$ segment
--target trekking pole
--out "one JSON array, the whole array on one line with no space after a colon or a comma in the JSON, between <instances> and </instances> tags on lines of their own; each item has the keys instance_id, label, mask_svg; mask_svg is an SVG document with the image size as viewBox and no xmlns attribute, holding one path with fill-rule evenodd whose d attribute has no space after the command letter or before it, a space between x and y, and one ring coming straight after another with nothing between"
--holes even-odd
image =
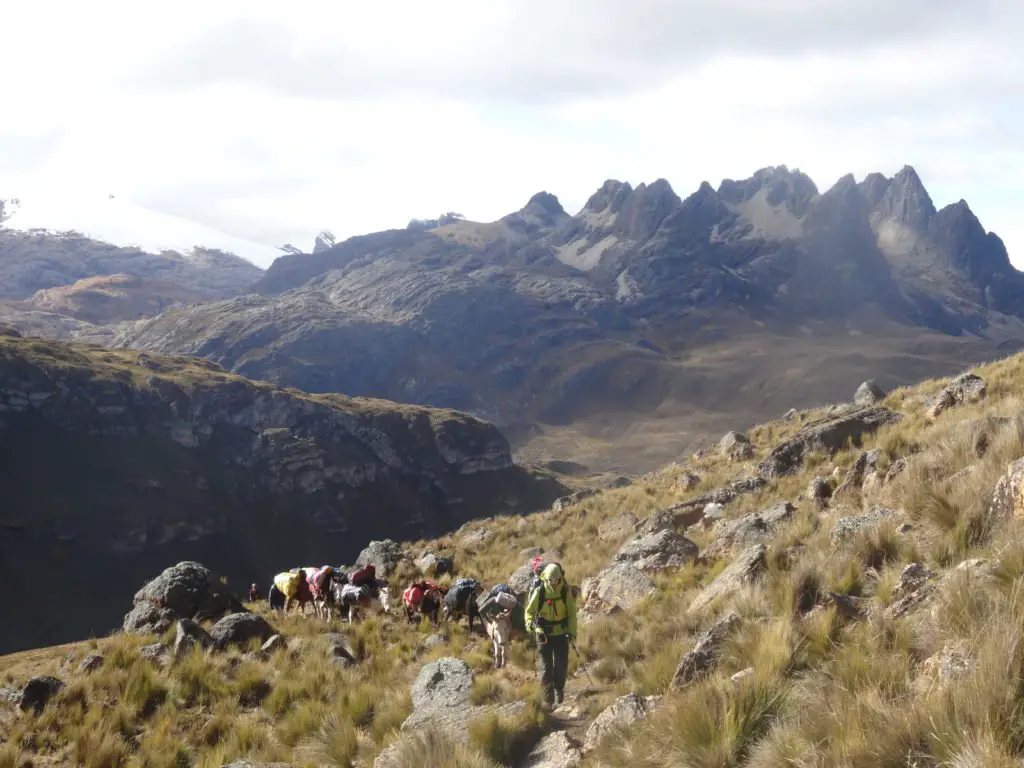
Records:
<instances>
[{"instance_id":1,"label":"trekking pole","mask_svg":"<svg viewBox=\"0 0 1024 768\"><path fill-rule=\"evenodd\" d=\"M583 662L582 656L578 650L574 641L571 644L572 649L576 652L577 657L581 664L580 668L584 673L592 686L597 687L596 684L591 677L588 670Z\"/></svg>"}]
</instances>

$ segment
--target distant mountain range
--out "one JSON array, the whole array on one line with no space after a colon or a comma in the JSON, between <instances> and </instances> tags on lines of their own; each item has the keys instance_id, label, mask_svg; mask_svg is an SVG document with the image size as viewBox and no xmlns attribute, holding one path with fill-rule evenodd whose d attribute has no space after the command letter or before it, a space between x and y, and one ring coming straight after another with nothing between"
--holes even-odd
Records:
<instances>
[{"instance_id":1,"label":"distant mountain range","mask_svg":"<svg viewBox=\"0 0 1024 768\"><path fill-rule=\"evenodd\" d=\"M499 423L523 452L574 457L629 470L657 464L730 425L771 417L778 407L849 397L861 378L877 377L890 385L948 371L1020 347L1024 336L1024 275L1012 267L1000 238L986 231L964 201L937 210L915 170L906 166L894 176L845 177L824 193L803 173L781 166L701 188L682 200L664 179L637 186L609 179L574 216L566 212L552 193L539 192L520 210L491 223L472 222L455 213L335 244L329 232L322 233L312 253L283 254L263 273L230 270L232 289L223 281L226 253L209 265L224 291L220 296L194 294L211 286L193 280L180 296L165 288L171 308L148 296L121 303L126 309L106 316L75 304L77 289L9 297L23 303L7 312L47 312L79 323L63 333L113 345L206 356L236 372L315 392L332 391L462 409ZM37 265L17 278L26 290L51 289L74 282L48 273ZM28 246L27 235L0 232L0 279L6 278L11 251ZM110 265L81 278L118 272L156 281L160 272L143 275Z\"/></svg>"}]
</instances>

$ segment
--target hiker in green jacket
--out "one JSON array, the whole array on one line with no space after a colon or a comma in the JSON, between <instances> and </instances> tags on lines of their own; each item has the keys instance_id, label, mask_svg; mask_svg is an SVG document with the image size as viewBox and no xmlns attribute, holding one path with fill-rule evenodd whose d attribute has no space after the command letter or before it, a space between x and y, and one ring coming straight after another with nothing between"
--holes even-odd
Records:
<instances>
[{"instance_id":1,"label":"hiker in green jacket","mask_svg":"<svg viewBox=\"0 0 1024 768\"><path fill-rule=\"evenodd\" d=\"M539 651L539 667L546 704L562 704L564 696L564 687L567 674L569 645L575 642L577 627L576 603L572 591L566 583L562 569L558 564L552 563L544 567L540 575L541 583L529 596L525 610L525 623L527 631L536 637Z\"/></svg>"}]
</instances>

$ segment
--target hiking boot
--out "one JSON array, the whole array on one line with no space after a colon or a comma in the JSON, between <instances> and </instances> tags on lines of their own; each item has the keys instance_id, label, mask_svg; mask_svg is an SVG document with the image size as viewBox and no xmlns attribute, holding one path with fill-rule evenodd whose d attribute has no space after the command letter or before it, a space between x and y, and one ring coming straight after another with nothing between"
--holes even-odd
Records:
<instances>
[{"instance_id":1,"label":"hiking boot","mask_svg":"<svg viewBox=\"0 0 1024 768\"><path fill-rule=\"evenodd\" d=\"M544 702L547 707L551 708L557 694L551 689L544 690Z\"/></svg>"},{"instance_id":2,"label":"hiking boot","mask_svg":"<svg viewBox=\"0 0 1024 768\"><path fill-rule=\"evenodd\" d=\"M562 690L556 690L554 693L554 705L558 706L562 705L564 700L564 695Z\"/></svg>"}]
</instances>

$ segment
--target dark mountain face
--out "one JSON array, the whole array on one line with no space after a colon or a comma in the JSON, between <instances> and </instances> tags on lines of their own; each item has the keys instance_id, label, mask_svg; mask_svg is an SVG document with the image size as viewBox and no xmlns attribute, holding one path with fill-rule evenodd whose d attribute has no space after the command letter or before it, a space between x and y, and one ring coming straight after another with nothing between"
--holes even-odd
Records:
<instances>
[{"instance_id":1,"label":"dark mountain face","mask_svg":"<svg viewBox=\"0 0 1024 768\"><path fill-rule=\"evenodd\" d=\"M706 183L682 200L664 179L636 186L609 179L575 216L567 213L554 195L541 191L516 212L490 223L471 222L456 214L335 244L325 233L312 252L282 255L251 288L253 294L180 308L94 336L119 346L206 356L239 373L314 391L336 391L467 410L520 433L541 424L568 424L605 414L704 413L727 405L710 388L693 386L695 367L704 354L732 355L729 343L759 336L767 346L800 334L830 339L825 358L877 341L935 339L936 348L963 338L965 363L1024 336L1024 279L1011 265L1000 240L983 229L964 203L937 210L918 175L909 166L890 178L874 173L858 183L849 175L821 193L803 172L782 166L761 169L746 180L724 180L717 189ZM729 406L745 420L768 417L759 404L742 400ZM812 396L833 400L847 393L824 388ZM781 385L781 379L767 373L762 392ZM83 332L69 325L61 330L70 337ZM932 372L909 366L908 377ZM943 367L958 358L941 354Z\"/></svg>"},{"instance_id":2,"label":"dark mountain face","mask_svg":"<svg viewBox=\"0 0 1024 768\"><path fill-rule=\"evenodd\" d=\"M315 397L232 376L206 361L0 336L0 571L9 590L8 607L19 618L0 633L0 653L105 633L118 624L133 593L153 573L153 564L200 558L241 586L297 564L350 563L370 539L415 539L448 531L481 514L534 511L567 491L557 481L513 464L507 441L495 427L459 413L329 395ZM88 573L90 578L70 578L40 602L34 583L39 572Z\"/></svg>"}]
</instances>

